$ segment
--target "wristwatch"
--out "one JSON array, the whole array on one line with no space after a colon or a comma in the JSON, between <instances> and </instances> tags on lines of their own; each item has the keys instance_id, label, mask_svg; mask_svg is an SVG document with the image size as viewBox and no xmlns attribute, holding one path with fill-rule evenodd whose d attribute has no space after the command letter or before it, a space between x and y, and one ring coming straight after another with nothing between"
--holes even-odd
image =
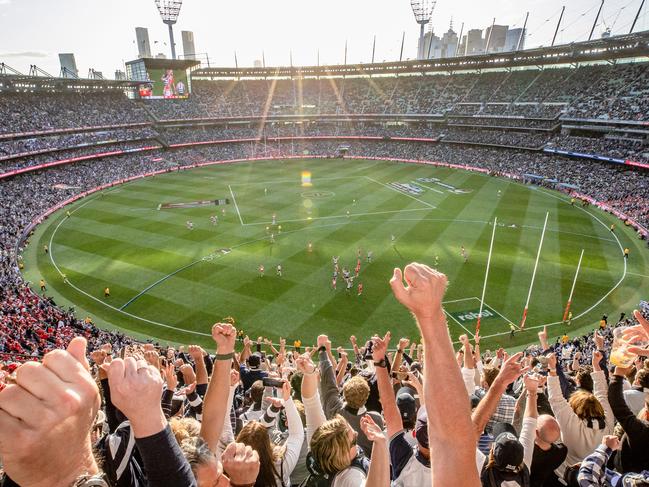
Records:
<instances>
[{"instance_id":1,"label":"wristwatch","mask_svg":"<svg viewBox=\"0 0 649 487\"><path fill-rule=\"evenodd\" d=\"M385 358L385 357L378 361L374 361L374 366L377 367L386 368L387 366L387 362Z\"/></svg>"}]
</instances>

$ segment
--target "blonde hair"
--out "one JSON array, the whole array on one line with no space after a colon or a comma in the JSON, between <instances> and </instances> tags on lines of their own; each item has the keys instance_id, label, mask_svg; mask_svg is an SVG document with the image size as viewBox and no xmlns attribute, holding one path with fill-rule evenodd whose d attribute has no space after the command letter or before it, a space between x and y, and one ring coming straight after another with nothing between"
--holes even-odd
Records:
<instances>
[{"instance_id":1,"label":"blonde hair","mask_svg":"<svg viewBox=\"0 0 649 487\"><path fill-rule=\"evenodd\" d=\"M310 445L310 449L317 464L322 471L327 474L334 474L343 470L350 466L351 462L349 456L349 452L352 446L349 437L349 426L346 420L340 414L322 424L314 433L311 439Z\"/></svg>"},{"instance_id":2,"label":"blonde hair","mask_svg":"<svg viewBox=\"0 0 649 487\"><path fill-rule=\"evenodd\" d=\"M171 430L179 445L180 445L186 440L200 436L201 425L195 418L172 418L169 422Z\"/></svg>"},{"instance_id":3,"label":"blonde hair","mask_svg":"<svg viewBox=\"0 0 649 487\"><path fill-rule=\"evenodd\" d=\"M591 393L584 390L578 390L571 395L568 402L575 413L581 420L587 420L599 418L605 419L605 412L603 407L597 398Z\"/></svg>"},{"instance_id":4,"label":"blonde hair","mask_svg":"<svg viewBox=\"0 0 649 487\"><path fill-rule=\"evenodd\" d=\"M354 409L359 409L365 405L370 393L370 388L366 380L359 376L354 376L343 385L343 396L348 406Z\"/></svg>"}]
</instances>

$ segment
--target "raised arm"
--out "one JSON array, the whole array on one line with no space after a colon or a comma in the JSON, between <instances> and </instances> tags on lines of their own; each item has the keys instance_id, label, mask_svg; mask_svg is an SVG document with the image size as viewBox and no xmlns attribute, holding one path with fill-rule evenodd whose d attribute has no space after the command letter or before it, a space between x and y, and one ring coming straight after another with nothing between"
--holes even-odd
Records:
<instances>
[{"instance_id":1,"label":"raised arm","mask_svg":"<svg viewBox=\"0 0 649 487\"><path fill-rule=\"evenodd\" d=\"M470 415L470 405L460 372L455 361L454 352L442 306L442 301L447 285L447 277L425 265L415 263L407 265L403 273L399 268L395 269L390 284L397 299L414 314L426 347L424 348L425 380L424 389L428 418L429 446L432 452L444 452L444 454L431 455L431 467L432 487L438 487L453 485L462 485L468 487L476 487L480 485L475 462L475 437Z\"/></svg>"},{"instance_id":2,"label":"raised arm","mask_svg":"<svg viewBox=\"0 0 649 487\"><path fill-rule=\"evenodd\" d=\"M208 385L208 374L207 369L204 358L204 353L203 349L199 346L195 345L189 345L189 353L193 360L195 364L196 378L196 382L197 386L203 385Z\"/></svg>"},{"instance_id":3,"label":"raised arm","mask_svg":"<svg viewBox=\"0 0 649 487\"><path fill-rule=\"evenodd\" d=\"M383 413L387 427L387 435L390 439L396 434L403 430L403 422L397 404L393 389L386 366L376 365L376 375L380 401L383 408ZM372 356L375 364L379 364L385 359L385 355L391 338L390 331L383 338L377 337L373 337L373 351Z\"/></svg>"},{"instance_id":4,"label":"raised arm","mask_svg":"<svg viewBox=\"0 0 649 487\"><path fill-rule=\"evenodd\" d=\"M523 354L521 351L505 360L496 378L483 399L482 399L473 413L472 418L476 438L482 434L489 420L495 412L502 396L505 392L508 386L512 383L523 373L528 369L524 367L521 361Z\"/></svg>"},{"instance_id":5,"label":"raised arm","mask_svg":"<svg viewBox=\"0 0 649 487\"><path fill-rule=\"evenodd\" d=\"M370 415L366 415L361 418L361 428L365 435L373 444L370 465L365 485L368 487L390 487L390 462L387 443L387 439L382 431L373 420Z\"/></svg>"},{"instance_id":6,"label":"raised arm","mask_svg":"<svg viewBox=\"0 0 649 487\"><path fill-rule=\"evenodd\" d=\"M236 336L236 329L227 323L218 323L213 326L212 335L217 347L217 351L213 374L208 385L203 406L203 412L201 428L201 435L208 445L211 451L216 453L225 418L228 413L226 399L229 393L230 381L230 372Z\"/></svg>"},{"instance_id":7,"label":"raised arm","mask_svg":"<svg viewBox=\"0 0 649 487\"><path fill-rule=\"evenodd\" d=\"M111 363L107 372L114 404L128 418L143 465L149 487L169 487L175 485L195 486L196 484L190 467L173 435L162 410L160 399L162 394L163 381L158 369L141 359L137 360L131 356L124 359L116 359Z\"/></svg>"},{"instance_id":8,"label":"raised arm","mask_svg":"<svg viewBox=\"0 0 649 487\"><path fill-rule=\"evenodd\" d=\"M536 430L538 414L537 405L537 398L539 383L539 379L535 376L524 375L524 381L525 391L523 394L527 393L527 398L524 417L520 437L520 441L524 448L524 462L531 471L532 460L534 449L535 434Z\"/></svg>"},{"instance_id":9,"label":"raised arm","mask_svg":"<svg viewBox=\"0 0 649 487\"><path fill-rule=\"evenodd\" d=\"M310 443L311 438L316 429L326 421L317 391L318 376L316 367L311 360L308 353L297 358L296 363L297 369L303 374L301 391L305 410L307 434L306 441Z\"/></svg>"},{"instance_id":10,"label":"raised arm","mask_svg":"<svg viewBox=\"0 0 649 487\"><path fill-rule=\"evenodd\" d=\"M327 343L331 343L326 335L320 335L317 340L319 352L320 385L322 405L326 417L330 419L343 408L343 403L337 385L334 366L330 360L331 355L328 351Z\"/></svg>"}]
</instances>

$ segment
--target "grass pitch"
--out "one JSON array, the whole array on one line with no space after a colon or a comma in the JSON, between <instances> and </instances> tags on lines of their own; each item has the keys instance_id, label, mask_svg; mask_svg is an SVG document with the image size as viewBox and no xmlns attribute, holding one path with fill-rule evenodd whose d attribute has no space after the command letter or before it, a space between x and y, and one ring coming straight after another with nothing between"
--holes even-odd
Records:
<instances>
[{"instance_id":1,"label":"grass pitch","mask_svg":"<svg viewBox=\"0 0 649 487\"><path fill-rule=\"evenodd\" d=\"M346 344L351 333L364 340L377 331L416 337L416 328L409 314L393 298L388 283L394 267L417 261L436 266L450 277L446 308L452 335L475 331L494 216L498 221L481 331L487 347L518 345L536 340L537 327L553 322L551 335L574 334L592 328L605 312L613 319L636 307L649 280L647 250L630 229L598 209L570 205L569 199L559 193L471 172L420 165L358 160L314 160L306 159L211 166L147 178L90 196L55 214L38 228L25 254L26 278L35 283L42 277L48 282L48 292L59 304L74 305L80 318L90 315L100 325L120 328L165 342L212 344L209 334L211 324L229 315L252 338L262 335L276 342L281 337L313 344L318 333L328 333L335 344ZM546 211L549 219L525 331L509 337L509 322L520 324ZM333 256L353 274L360 248L361 270L349 293L341 276L332 290ZM570 326L560 323L582 248L585 253L573 301L574 318ZM392 183L415 184L422 191L418 194L399 191ZM226 205L203 204L206 200L230 200ZM632 249L628 263L621 256L624 246ZM461 245L467 249L468 262L461 256ZM104 298L104 287L110 287L110 298ZM276 274L276 265L282 265L282 277ZM618 227L613 234L608 228L612 222ZM265 276L259 275L259 265L265 266ZM363 295L358 295L358 283L363 283ZM214 215L219 216L216 226L209 219ZM43 245L49 245L50 254L43 253Z\"/></svg>"}]
</instances>

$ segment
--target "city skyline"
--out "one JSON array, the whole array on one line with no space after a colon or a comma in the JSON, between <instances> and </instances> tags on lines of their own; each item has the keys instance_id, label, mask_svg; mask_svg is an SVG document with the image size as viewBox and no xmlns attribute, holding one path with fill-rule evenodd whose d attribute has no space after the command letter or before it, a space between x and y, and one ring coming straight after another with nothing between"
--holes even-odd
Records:
<instances>
[{"instance_id":1,"label":"city skyline","mask_svg":"<svg viewBox=\"0 0 649 487\"><path fill-rule=\"evenodd\" d=\"M238 66L251 66L264 55L267 65L289 65L291 56L294 65L316 65L318 50L321 65L343 63L345 42L348 46L347 59L348 63L371 62L373 36L377 36L375 62L399 60L403 31L405 35L404 59L414 59L417 54L418 28L407 0L355 0L351 2L332 0L326 4L302 0L284 0L280 2L253 0L245 4L208 2L203 0L185 0L176 28L176 50L182 54L181 30L194 31L196 49L199 54L208 52L211 66L234 66L236 50ZM39 0L0 0L0 19L5 27L0 34L0 61L27 73L32 63L56 76L59 71L58 53L74 53L81 77L92 67L112 79L115 70L124 68L123 63L137 58L135 27L145 27L149 31L152 55L160 53L170 56L167 29L161 21L153 0L113 0L109 2L94 0L66 0L56 3ZM431 25L435 34L441 37L449 28L451 18L456 34L464 21L464 35L470 29L486 30L495 18L496 24L522 28L526 12L530 12L525 43L526 48L550 44L562 6L567 6L556 44L587 40L601 0L575 0L569 3L564 0L499 0L486 5L467 0L446 1L439 0L435 9ZM594 35L598 38L604 29L611 28L614 35L628 32L641 0L615 1L607 0ZM648 3L637 21L635 31L649 29Z\"/></svg>"}]
</instances>

